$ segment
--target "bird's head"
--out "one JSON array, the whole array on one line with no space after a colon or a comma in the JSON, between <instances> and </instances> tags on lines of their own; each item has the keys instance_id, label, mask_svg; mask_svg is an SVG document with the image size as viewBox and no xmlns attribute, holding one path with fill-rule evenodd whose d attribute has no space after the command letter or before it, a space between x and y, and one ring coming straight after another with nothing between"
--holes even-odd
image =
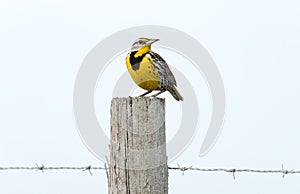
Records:
<instances>
[{"instance_id":1,"label":"bird's head","mask_svg":"<svg viewBox=\"0 0 300 194\"><path fill-rule=\"evenodd\" d=\"M155 39L143 38L139 38L132 44L131 48L131 52L138 51L140 51L147 52L151 50L151 45L155 42L159 40L160 39Z\"/></svg>"}]
</instances>

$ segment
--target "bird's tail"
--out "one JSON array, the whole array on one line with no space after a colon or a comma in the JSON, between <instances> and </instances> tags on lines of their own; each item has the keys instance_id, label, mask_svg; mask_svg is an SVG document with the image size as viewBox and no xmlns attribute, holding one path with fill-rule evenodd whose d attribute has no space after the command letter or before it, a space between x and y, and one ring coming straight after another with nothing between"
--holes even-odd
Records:
<instances>
[{"instance_id":1,"label":"bird's tail","mask_svg":"<svg viewBox=\"0 0 300 194\"><path fill-rule=\"evenodd\" d=\"M175 87L176 86L172 86L168 88L168 90L173 97L178 101L181 101L179 100L183 101L183 98Z\"/></svg>"}]
</instances>

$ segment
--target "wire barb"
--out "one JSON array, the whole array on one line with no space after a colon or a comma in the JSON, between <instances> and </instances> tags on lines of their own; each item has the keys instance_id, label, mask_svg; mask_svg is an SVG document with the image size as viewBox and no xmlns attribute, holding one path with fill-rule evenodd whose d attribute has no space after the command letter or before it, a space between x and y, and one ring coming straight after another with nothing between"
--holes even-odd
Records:
<instances>
[{"instance_id":1,"label":"wire barb","mask_svg":"<svg viewBox=\"0 0 300 194\"><path fill-rule=\"evenodd\" d=\"M233 176L234 181L235 179L235 175L236 169L231 169L227 172L231 172Z\"/></svg>"},{"instance_id":2,"label":"wire barb","mask_svg":"<svg viewBox=\"0 0 300 194\"><path fill-rule=\"evenodd\" d=\"M294 170L290 170L289 172L289 170L285 170L284 167L283 163L282 165L282 178L285 178L285 174L286 175L290 173L294 173Z\"/></svg>"},{"instance_id":3,"label":"wire barb","mask_svg":"<svg viewBox=\"0 0 300 194\"><path fill-rule=\"evenodd\" d=\"M38 171L42 171L40 172L44 173L45 166L42 164L40 167L36 162L35 166L36 164L36 170Z\"/></svg>"},{"instance_id":4,"label":"wire barb","mask_svg":"<svg viewBox=\"0 0 300 194\"><path fill-rule=\"evenodd\" d=\"M92 176L92 171L91 173L92 166L90 165L86 167L84 167L86 168L81 171L85 172L83 171L88 171L91 176Z\"/></svg>"},{"instance_id":5,"label":"wire barb","mask_svg":"<svg viewBox=\"0 0 300 194\"><path fill-rule=\"evenodd\" d=\"M184 172L190 169L191 167L192 169L192 166L188 167L179 167L181 166L177 163L178 168L176 169L180 169L182 172L183 177L184 176ZM169 169L171 168L169 167L168 167ZM174 169L173 167L172 169Z\"/></svg>"}]
</instances>

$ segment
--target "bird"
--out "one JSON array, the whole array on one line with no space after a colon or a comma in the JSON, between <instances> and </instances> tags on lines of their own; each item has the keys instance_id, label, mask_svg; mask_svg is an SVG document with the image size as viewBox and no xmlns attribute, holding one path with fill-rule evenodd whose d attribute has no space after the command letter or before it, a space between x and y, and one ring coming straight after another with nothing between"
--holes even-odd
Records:
<instances>
[{"instance_id":1,"label":"bird","mask_svg":"<svg viewBox=\"0 0 300 194\"><path fill-rule=\"evenodd\" d=\"M130 51L126 57L126 65L127 69L133 80L139 87L148 91L139 96L144 96L154 91L160 91L150 97L155 97L164 92L167 91L178 101L183 101L183 98L176 88L177 84L174 76L169 67L167 63L160 55L156 53L151 50L151 45L160 39L139 38L134 41L131 47Z\"/></svg>"}]
</instances>

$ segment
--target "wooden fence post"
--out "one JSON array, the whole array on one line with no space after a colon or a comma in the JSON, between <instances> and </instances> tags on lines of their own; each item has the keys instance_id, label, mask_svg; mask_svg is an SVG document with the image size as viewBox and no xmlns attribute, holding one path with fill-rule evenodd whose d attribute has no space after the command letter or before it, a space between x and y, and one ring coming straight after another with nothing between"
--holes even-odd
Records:
<instances>
[{"instance_id":1,"label":"wooden fence post","mask_svg":"<svg viewBox=\"0 0 300 194\"><path fill-rule=\"evenodd\" d=\"M165 118L165 103L164 99L143 97L129 97L127 98L114 98L111 103L111 125L110 156L108 174L108 185L109 194L148 194L159 193L168 194L168 171L166 151Z\"/></svg>"}]
</instances>

